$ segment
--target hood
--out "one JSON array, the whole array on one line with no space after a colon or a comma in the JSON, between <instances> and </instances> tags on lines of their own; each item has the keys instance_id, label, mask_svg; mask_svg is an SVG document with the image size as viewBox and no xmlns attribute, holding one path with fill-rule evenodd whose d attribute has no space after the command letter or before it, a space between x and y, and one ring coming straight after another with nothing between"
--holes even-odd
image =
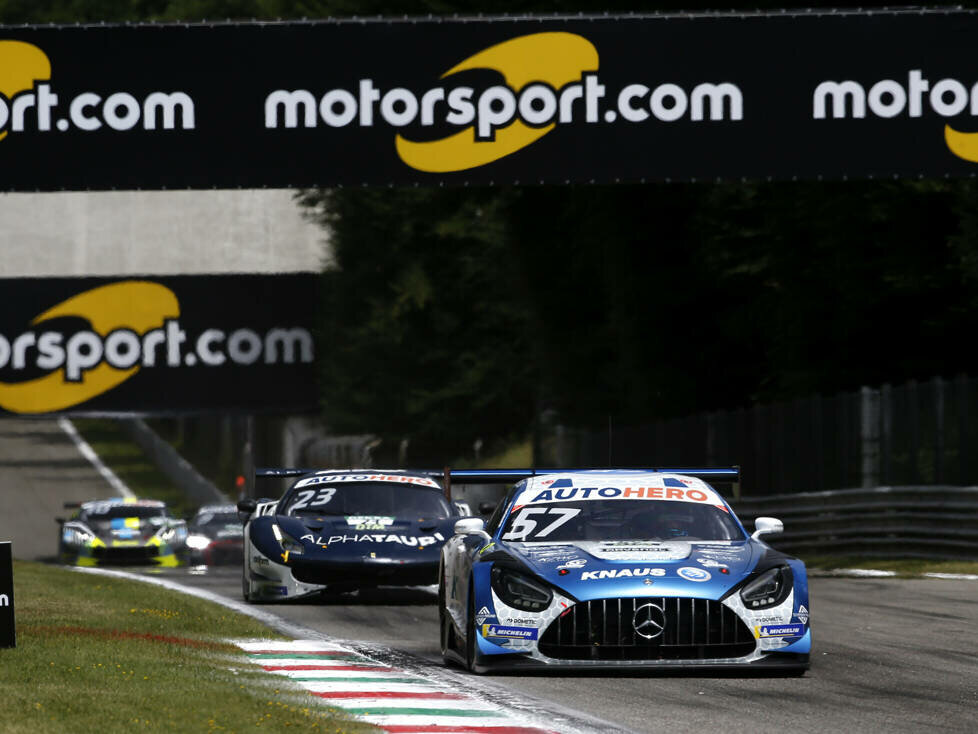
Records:
<instances>
[{"instance_id":1,"label":"hood","mask_svg":"<svg viewBox=\"0 0 978 734\"><path fill-rule=\"evenodd\" d=\"M95 535L108 544L114 541L146 541L154 535L168 523L164 517L139 518L132 517L130 518L113 518L108 520L90 521L86 523Z\"/></svg>"},{"instance_id":2,"label":"hood","mask_svg":"<svg viewBox=\"0 0 978 734\"><path fill-rule=\"evenodd\" d=\"M758 556L749 540L700 542L680 541L582 541L556 544L538 543L510 543L506 545L529 569L545 580L580 600L616 597L678 596L716 599L743 579L756 564Z\"/></svg>"}]
</instances>

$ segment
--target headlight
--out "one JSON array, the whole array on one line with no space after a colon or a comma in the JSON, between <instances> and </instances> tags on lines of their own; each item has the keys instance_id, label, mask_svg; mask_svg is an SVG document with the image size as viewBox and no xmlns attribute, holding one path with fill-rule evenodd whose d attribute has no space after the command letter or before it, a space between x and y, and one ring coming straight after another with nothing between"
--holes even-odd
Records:
<instances>
[{"instance_id":1,"label":"headlight","mask_svg":"<svg viewBox=\"0 0 978 734\"><path fill-rule=\"evenodd\" d=\"M283 549L293 554L298 555L304 553L304 547L301 542L295 539L283 530L276 524L272 524L273 533Z\"/></svg>"},{"instance_id":2,"label":"headlight","mask_svg":"<svg viewBox=\"0 0 978 734\"><path fill-rule=\"evenodd\" d=\"M86 545L96 538L94 535L85 531L74 528L65 528L63 531L63 542L68 545Z\"/></svg>"},{"instance_id":3,"label":"headlight","mask_svg":"<svg viewBox=\"0 0 978 734\"><path fill-rule=\"evenodd\" d=\"M523 611L539 612L548 607L553 597L552 591L544 585L510 569L496 565L491 570L491 585L496 594L508 605Z\"/></svg>"},{"instance_id":4,"label":"headlight","mask_svg":"<svg viewBox=\"0 0 978 734\"><path fill-rule=\"evenodd\" d=\"M793 586L793 575L789 566L779 566L768 570L762 573L756 578L744 585L740 592L741 598L747 608L752 610L763 609L778 605L783 602L790 592Z\"/></svg>"},{"instance_id":5,"label":"headlight","mask_svg":"<svg viewBox=\"0 0 978 734\"><path fill-rule=\"evenodd\" d=\"M201 535L193 534L195 535L189 535L186 541L186 545L192 549L198 550L202 550L206 548L210 545L211 541L208 537Z\"/></svg>"}]
</instances>

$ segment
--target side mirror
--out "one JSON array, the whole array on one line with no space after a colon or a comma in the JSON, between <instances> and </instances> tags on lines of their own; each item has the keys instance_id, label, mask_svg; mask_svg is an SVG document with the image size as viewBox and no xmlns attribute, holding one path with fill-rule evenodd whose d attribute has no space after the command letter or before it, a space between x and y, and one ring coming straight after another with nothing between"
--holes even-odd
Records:
<instances>
[{"instance_id":1,"label":"side mirror","mask_svg":"<svg viewBox=\"0 0 978 734\"><path fill-rule=\"evenodd\" d=\"M496 507L496 503L488 502L481 502L478 507L480 514L484 515L488 515L492 514Z\"/></svg>"},{"instance_id":2,"label":"side mirror","mask_svg":"<svg viewBox=\"0 0 978 734\"><path fill-rule=\"evenodd\" d=\"M484 529L484 522L481 518L475 517L466 517L457 521L454 526L454 531L456 535L473 535L481 537L488 541L491 539L487 532Z\"/></svg>"},{"instance_id":3,"label":"side mirror","mask_svg":"<svg viewBox=\"0 0 978 734\"><path fill-rule=\"evenodd\" d=\"M783 532L784 527L782 521L776 518L768 517L759 517L755 519L755 530L751 537L753 539L759 539L762 535L773 534L778 534Z\"/></svg>"},{"instance_id":4,"label":"side mirror","mask_svg":"<svg viewBox=\"0 0 978 734\"><path fill-rule=\"evenodd\" d=\"M58 518L55 518L55 522L60 525L62 525L66 522L65 518L60 517L56 517Z\"/></svg>"},{"instance_id":5,"label":"side mirror","mask_svg":"<svg viewBox=\"0 0 978 734\"><path fill-rule=\"evenodd\" d=\"M249 516L254 513L257 507L257 503L255 499L248 498L238 501L237 506L238 512L247 513Z\"/></svg>"}]
</instances>

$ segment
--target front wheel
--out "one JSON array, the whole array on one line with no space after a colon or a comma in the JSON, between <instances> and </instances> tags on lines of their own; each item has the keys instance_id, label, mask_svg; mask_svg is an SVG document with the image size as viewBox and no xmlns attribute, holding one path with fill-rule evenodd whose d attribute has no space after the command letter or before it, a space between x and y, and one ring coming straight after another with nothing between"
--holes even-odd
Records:
<instances>
[{"instance_id":1,"label":"front wheel","mask_svg":"<svg viewBox=\"0 0 978 734\"><path fill-rule=\"evenodd\" d=\"M471 583L468 604L468 611L466 623L466 641L465 652L466 668L471 672L476 673L475 668L477 653L475 614L475 608L474 595L471 590Z\"/></svg>"},{"instance_id":2,"label":"front wheel","mask_svg":"<svg viewBox=\"0 0 978 734\"><path fill-rule=\"evenodd\" d=\"M250 582L248 581L247 566L243 564L242 569L242 595L245 602L253 602L254 598L250 589Z\"/></svg>"}]
</instances>

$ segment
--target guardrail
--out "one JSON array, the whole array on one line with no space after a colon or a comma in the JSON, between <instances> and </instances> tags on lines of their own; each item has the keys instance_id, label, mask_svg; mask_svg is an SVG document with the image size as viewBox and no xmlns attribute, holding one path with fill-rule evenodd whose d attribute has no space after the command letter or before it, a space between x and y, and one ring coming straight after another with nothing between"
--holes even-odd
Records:
<instances>
[{"instance_id":1,"label":"guardrail","mask_svg":"<svg viewBox=\"0 0 978 734\"><path fill-rule=\"evenodd\" d=\"M784 534L764 537L767 543L780 550L803 555L883 556L934 559L957 559L978 560L978 487L928 486L902 486L865 489L836 490L739 499L731 504L750 530L755 517L775 516L784 522Z\"/></svg>"}]
</instances>

